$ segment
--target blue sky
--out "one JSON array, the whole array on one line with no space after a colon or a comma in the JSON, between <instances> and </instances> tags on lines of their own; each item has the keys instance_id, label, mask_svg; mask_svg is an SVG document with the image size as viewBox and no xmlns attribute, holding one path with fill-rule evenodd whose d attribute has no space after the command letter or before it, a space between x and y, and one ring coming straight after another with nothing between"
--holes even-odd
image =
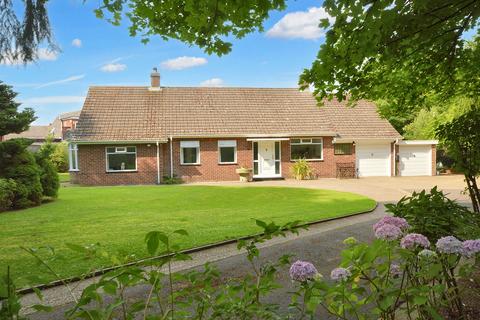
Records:
<instances>
[{"instance_id":1,"label":"blue sky","mask_svg":"<svg viewBox=\"0 0 480 320\"><path fill-rule=\"evenodd\" d=\"M164 86L197 86L202 85L225 86L276 87L295 87L302 70L310 65L314 59L323 40L322 32L316 27L320 18L327 17L320 7L322 1L289 1L287 10L283 12L273 12L270 18L265 24L265 32L252 34L241 40L233 41L233 51L228 55L220 57L207 55L201 50L173 40L164 41L155 36L146 46L142 44L139 38L133 38L128 35L127 20L119 27L113 26L103 20L97 19L93 13L97 1L69 0L50 0L48 6L50 17L56 40L62 51L56 55L43 51L39 52L40 59L37 63L24 66L0 64L0 80L13 86L19 94L18 99L24 105L35 109L38 119L34 124L49 124L59 113L80 109L84 98L90 85L149 85L149 72L155 66L159 68Z\"/></svg>"}]
</instances>

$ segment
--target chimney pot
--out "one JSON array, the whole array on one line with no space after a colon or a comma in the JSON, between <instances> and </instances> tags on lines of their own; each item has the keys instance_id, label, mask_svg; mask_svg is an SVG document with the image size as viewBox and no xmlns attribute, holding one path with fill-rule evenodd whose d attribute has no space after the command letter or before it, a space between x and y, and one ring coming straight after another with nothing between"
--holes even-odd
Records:
<instances>
[{"instance_id":1,"label":"chimney pot","mask_svg":"<svg viewBox=\"0 0 480 320\"><path fill-rule=\"evenodd\" d=\"M159 73L157 68L155 67L154 67L150 76L151 78L151 83L150 90L160 90L160 73Z\"/></svg>"}]
</instances>

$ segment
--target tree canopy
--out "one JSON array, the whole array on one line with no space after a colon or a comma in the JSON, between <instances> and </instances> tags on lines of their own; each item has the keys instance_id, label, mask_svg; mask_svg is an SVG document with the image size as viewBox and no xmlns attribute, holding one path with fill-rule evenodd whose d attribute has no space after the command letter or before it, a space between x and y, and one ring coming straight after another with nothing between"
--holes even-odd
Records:
<instances>
[{"instance_id":1,"label":"tree canopy","mask_svg":"<svg viewBox=\"0 0 480 320\"><path fill-rule=\"evenodd\" d=\"M36 118L34 114L34 110L30 108L26 108L22 111L18 111L20 104L14 100L17 95L17 93L12 90L11 86L5 84L0 81L0 137L10 133L19 133L24 131L28 129L30 125Z\"/></svg>"},{"instance_id":2,"label":"tree canopy","mask_svg":"<svg viewBox=\"0 0 480 320\"><path fill-rule=\"evenodd\" d=\"M54 51L58 50L53 38L46 6L48 0L24 0L24 9L23 20L19 19L14 9L12 0L0 0L0 62L15 64L27 63L37 59L40 44L45 44L50 51Z\"/></svg>"}]
</instances>

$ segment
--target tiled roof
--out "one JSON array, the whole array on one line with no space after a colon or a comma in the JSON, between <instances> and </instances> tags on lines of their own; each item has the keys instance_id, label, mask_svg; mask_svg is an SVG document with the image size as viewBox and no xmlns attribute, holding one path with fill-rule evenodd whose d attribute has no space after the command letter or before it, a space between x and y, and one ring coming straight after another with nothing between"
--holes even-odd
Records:
<instances>
[{"instance_id":1,"label":"tiled roof","mask_svg":"<svg viewBox=\"0 0 480 320\"><path fill-rule=\"evenodd\" d=\"M351 107L344 102L332 101L326 101L324 106L332 124L334 129L338 134L340 138L347 139L376 139L380 138L391 139L399 139L402 137L387 120L381 118L377 112L376 104L364 100L360 100Z\"/></svg>"},{"instance_id":2,"label":"tiled roof","mask_svg":"<svg viewBox=\"0 0 480 320\"><path fill-rule=\"evenodd\" d=\"M400 136L386 120L380 119L373 104L359 101L358 109L350 109L335 101L326 101L325 107L318 107L315 99L310 93L291 88L238 88L164 87L159 91L152 91L147 87L91 87L84 104L76 130L73 131L70 139L74 141L146 141L165 140L169 137L225 137L296 136L307 135L356 136L364 138L387 137L396 138Z\"/></svg>"},{"instance_id":3,"label":"tiled roof","mask_svg":"<svg viewBox=\"0 0 480 320\"><path fill-rule=\"evenodd\" d=\"M7 140L17 138L25 138L37 140L41 140L46 138L52 131L52 127L49 125L32 125L29 129L25 131L18 134L9 134L4 136L4 139Z\"/></svg>"}]
</instances>

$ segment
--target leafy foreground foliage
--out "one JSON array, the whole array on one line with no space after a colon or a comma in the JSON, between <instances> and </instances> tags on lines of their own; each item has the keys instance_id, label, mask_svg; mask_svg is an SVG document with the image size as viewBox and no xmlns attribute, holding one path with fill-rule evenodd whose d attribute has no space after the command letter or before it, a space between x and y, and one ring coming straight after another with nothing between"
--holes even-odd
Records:
<instances>
[{"instance_id":1,"label":"leafy foreground foliage","mask_svg":"<svg viewBox=\"0 0 480 320\"><path fill-rule=\"evenodd\" d=\"M187 254L182 253L176 239L188 236L187 230L179 229L168 233L153 231L146 234L145 241L149 254L163 256L158 259L127 267L123 266L102 276L99 281L86 287L79 298L72 294L75 305L65 312L66 319L296 319L317 319L321 308L338 319L379 319L392 320L402 314L411 319L442 319L442 314L446 312L460 319L472 319L463 304L457 280L459 276L465 277L471 274L475 258L480 258L480 240L461 242L452 237L457 243L439 240L431 251L429 242L423 235L407 233L409 226L406 220L399 218L385 217L373 227L377 238L372 244L359 243L352 237L344 241L347 247L342 253L342 260L339 267L333 270L328 280L318 273L312 263L298 260L290 266L290 276L296 283L288 308L269 302L269 296L282 286L276 281L279 275L290 262L291 256L286 254L274 262L261 263L258 245L276 236L284 236L289 232L298 233L299 222L288 223L282 226L257 220L256 224L263 229L263 234L238 242L238 249L246 249L246 257L251 267L251 272L243 278L222 280L221 275L213 265L207 263L202 270L183 273L172 273L172 263L192 259ZM8 273L0 284L0 297L5 298L0 306L0 314L7 318L19 319L20 302ZM118 264L127 261L129 257L112 256L98 246L80 246L72 244L68 246L90 261L98 255L107 256ZM51 274L58 277L58 273L50 265L51 257L44 258L34 249L25 249ZM141 298L127 298L126 290L136 286L144 286L148 292ZM47 312L52 310L51 306L39 304L33 307L37 310ZM72 292L70 284L64 283L68 292ZM42 300L42 293L36 290L38 297Z\"/></svg>"},{"instance_id":2,"label":"leafy foreground foliage","mask_svg":"<svg viewBox=\"0 0 480 320\"><path fill-rule=\"evenodd\" d=\"M468 112L461 116L439 126L436 130L436 134L442 142L450 156L454 161L454 168L459 172L464 174L467 187L472 203L475 212L480 213L480 190L476 180L480 175L480 108L476 105Z\"/></svg>"},{"instance_id":3,"label":"leafy foreground foliage","mask_svg":"<svg viewBox=\"0 0 480 320\"><path fill-rule=\"evenodd\" d=\"M372 209L377 205L372 199L356 194L326 190L295 188L263 187L234 187L188 186L175 186L80 187L66 187L59 190L58 200L40 206L20 211L8 212L0 215L0 257L1 265L13 265L12 276L20 287L26 284L28 277L40 275L41 271L36 268L34 259L20 249L20 246L39 248L41 252L48 252L47 246L55 246L57 254L62 255L71 263L53 260L52 264L62 277L77 276L87 271L91 265L66 248L65 242L87 245L99 243L110 252L120 252L131 255L133 260L149 256L140 239L147 232L159 229L167 233L177 229L188 229L191 237L179 239L178 243L183 249L253 234L259 230L250 222L252 218L275 221L285 223L295 219L310 221L340 216ZM94 263L96 269L110 265L110 260L99 257ZM43 280L48 282L52 278Z\"/></svg>"},{"instance_id":4,"label":"leafy foreground foliage","mask_svg":"<svg viewBox=\"0 0 480 320\"><path fill-rule=\"evenodd\" d=\"M472 237L476 237L480 238L480 216L446 197L443 192L434 187L429 193L424 190L420 192L415 192L410 196L404 197L396 204L386 204L387 211L398 217L405 218L411 226L411 231L425 235L431 242L435 242L439 239L449 235L453 235L458 238L465 240Z\"/></svg>"}]
</instances>

